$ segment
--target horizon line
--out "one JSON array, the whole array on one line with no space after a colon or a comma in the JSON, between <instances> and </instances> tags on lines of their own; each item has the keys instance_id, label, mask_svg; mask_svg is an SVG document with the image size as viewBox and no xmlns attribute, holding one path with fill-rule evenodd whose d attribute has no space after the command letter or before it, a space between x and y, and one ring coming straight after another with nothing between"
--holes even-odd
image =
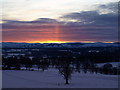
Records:
<instances>
[{"instance_id":1,"label":"horizon line","mask_svg":"<svg viewBox=\"0 0 120 90\"><path fill-rule=\"evenodd\" d=\"M43 44L48 43L59 43L57 44L66 43L120 43L119 41L113 42L99 42L87 41L75 42L8 42L10 41L6 42L3 41L1 42L0 43L39 43Z\"/></svg>"}]
</instances>

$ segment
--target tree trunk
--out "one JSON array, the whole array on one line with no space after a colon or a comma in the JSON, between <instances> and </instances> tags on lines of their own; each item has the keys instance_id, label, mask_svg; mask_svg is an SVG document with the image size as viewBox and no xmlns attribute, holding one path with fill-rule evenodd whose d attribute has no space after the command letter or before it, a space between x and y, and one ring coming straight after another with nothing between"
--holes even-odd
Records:
<instances>
[{"instance_id":1,"label":"tree trunk","mask_svg":"<svg viewBox=\"0 0 120 90\"><path fill-rule=\"evenodd\" d=\"M67 77L66 79L66 83L64 84L69 84Z\"/></svg>"},{"instance_id":2,"label":"tree trunk","mask_svg":"<svg viewBox=\"0 0 120 90\"><path fill-rule=\"evenodd\" d=\"M44 68L42 68L43 73L44 72Z\"/></svg>"}]
</instances>

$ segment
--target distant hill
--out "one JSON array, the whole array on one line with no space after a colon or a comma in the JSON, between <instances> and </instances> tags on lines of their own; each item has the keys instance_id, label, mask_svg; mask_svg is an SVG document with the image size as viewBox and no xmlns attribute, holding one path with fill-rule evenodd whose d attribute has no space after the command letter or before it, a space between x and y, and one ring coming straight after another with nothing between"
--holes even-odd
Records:
<instances>
[{"instance_id":1,"label":"distant hill","mask_svg":"<svg viewBox=\"0 0 120 90\"><path fill-rule=\"evenodd\" d=\"M113 43L104 43L100 42L92 43L81 43L77 42L71 43L17 43L13 42L15 43L11 42L3 42L1 43L0 44L1 46L2 44L2 48L54 48L52 47L59 48L64 48L62 47L68 48L66 47L70 48L74 48L87 47L109 47L107 46L115 47L119 47L120 45L120 43L119 42Z\"/></svg>"}]
</instances>

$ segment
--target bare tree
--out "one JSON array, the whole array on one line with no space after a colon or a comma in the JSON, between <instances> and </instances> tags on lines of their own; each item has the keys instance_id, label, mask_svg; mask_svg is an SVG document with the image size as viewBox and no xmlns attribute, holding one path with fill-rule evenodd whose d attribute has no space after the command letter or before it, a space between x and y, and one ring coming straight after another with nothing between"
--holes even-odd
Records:
<instances>
[{"instance_id":1,"label":"bare tree","mask_svg":"<svg viewBox=\"0 0 120 90\"><path fill-rule=\"evenodd\" d=\"M67 66L68 67L59 68L59 72L63 75L65 80L65 84L69 84L69 82L68 82L71 77L71 75L73 71L73 69L71 67Z\"/></svg>"},{"instance_id":2,"label":"bare tree","mask_svg":"<svg viewBox=\"0 0 120 90\"><path fill-rule=\"evenodd\" d=\"M71 75L73 72L73 68L71 64L72 60L72 57L62 57L61 60L61 65L60 63L58 70L59 68L59 72L62 76L63 74L63 76L65 80L65 84L69 84L69 79L71 79Z\"/></svg>"}]
</instances>

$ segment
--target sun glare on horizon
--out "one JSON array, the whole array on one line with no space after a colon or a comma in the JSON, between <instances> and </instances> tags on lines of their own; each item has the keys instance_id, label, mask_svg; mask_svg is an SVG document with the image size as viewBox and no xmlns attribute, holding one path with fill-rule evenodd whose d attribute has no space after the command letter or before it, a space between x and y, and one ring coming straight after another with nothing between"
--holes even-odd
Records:
<instances>
[{"instance_id":1,"label":"sun glare on horizon","mask_svg":"<svg viewBox=\"0 0 120 90\"><path fill-rule=\"evenodd\" d=\"M68 43L64 41L55 41L49 40L47 41L34 41L30 43Z\"/></svg>"}]
</instances>

